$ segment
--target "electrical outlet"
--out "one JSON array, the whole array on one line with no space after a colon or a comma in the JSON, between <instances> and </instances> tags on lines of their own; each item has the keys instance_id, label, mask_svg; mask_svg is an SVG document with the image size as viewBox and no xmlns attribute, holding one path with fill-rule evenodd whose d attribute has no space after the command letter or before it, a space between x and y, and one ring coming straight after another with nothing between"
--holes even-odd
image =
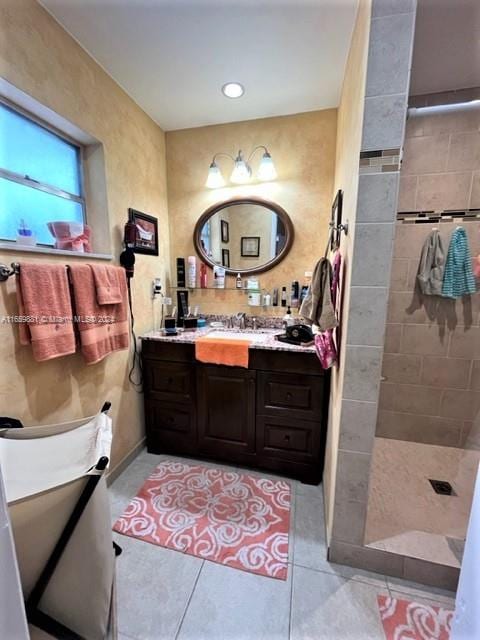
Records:
<instances>
[{"instance_id":1,"label":"electrical outlet","mask_svg":"<svg viewBox=\"0 0 480 640\"><path fill-rule=\"evenodd\" d=\"M162 288L161 278L155 278L152 283L152 296L154 297L161 294Z\"/></svg>"},{"instance_id":2,"label":"electrical outlet","mask_svg":"<svg viewBox=\"0 0 480 640\"><path fill-rule=\"evenodd\" d=\"M171 305L172 303L172 298L170 297L164 297L162 301L163 305L166 306Z\"/></svg>"}]
</instances>

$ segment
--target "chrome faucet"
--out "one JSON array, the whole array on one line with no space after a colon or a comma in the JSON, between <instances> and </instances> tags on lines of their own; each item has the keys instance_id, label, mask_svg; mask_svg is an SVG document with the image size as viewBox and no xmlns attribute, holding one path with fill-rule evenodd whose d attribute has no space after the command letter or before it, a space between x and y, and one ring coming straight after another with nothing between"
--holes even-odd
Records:
<instances>
[{"instance_id":1,"label":"chrome faucet","mask_svg":"<svg viewBox=\"0 0 480 640\"><path fill-rule=\"evenodd\" d=\"M246 313L242 312L238 312L235 316L235 318L238 324L238 328L241 329L245 329L246 327Z\"/></svg>"},{"instance_id":2,"label":"chrome faucet","mask_svg":"<svg viewBox=\"0 0 480 640\"><path fill-rule=\"evenodd\" d=\"M251 322L252 320L252 327L255 332L257 329L257 319L256 317L252 317Z\"/></svg>"}]
</instances>

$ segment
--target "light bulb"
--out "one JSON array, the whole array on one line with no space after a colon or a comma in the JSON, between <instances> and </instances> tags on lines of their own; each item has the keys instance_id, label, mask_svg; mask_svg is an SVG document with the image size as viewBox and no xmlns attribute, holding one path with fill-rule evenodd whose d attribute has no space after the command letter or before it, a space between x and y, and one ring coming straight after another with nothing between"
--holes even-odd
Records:
<instances>
[{"instance_id":1,"label":"light bulb","mask_svg":"<svg viewBox=\"0 0 480 640\"><path fill-rule=\"evenodd\" d=\"M258 179L262 181L271 181L277 179L277 173L271 156L267 150L265 152L260 163L257 175Z\"/></svg>"},{"instance_id":2,"label":"light bulb","mask_svg":"<svg viewBox=\"0 0 480 640\"><path fill-rule=\"evenodd\" d=\"M209 168L206 184L206 188L219 188L225 186L225 181L221 172L217 164L213 160Z\"/></svg>"},{"instance_id":3,"label":"light bulb","mask_svg":"<svg viewBox=\"0 0 480 640\"><path fill-rule=\"evenodd\" d=\"M235 160L235 165L231 175L230 180L232 183L241 184L245 183L249 181L251 177L251 170L250 168L243 158L240 150Z\"/></svg>"}]
</instances>

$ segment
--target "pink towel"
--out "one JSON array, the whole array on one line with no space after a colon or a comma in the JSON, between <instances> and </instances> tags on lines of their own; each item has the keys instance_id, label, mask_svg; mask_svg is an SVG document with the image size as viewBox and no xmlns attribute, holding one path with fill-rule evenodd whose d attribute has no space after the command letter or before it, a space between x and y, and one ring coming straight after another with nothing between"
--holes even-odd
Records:
<instances>
[{"instance_id":1,"label":"pink towel","mask_svg":"<svg viewBox=\"0 0 480 640\"><path fill-rule=\"evenodd\" d=\"M122 302L122 296L119 284L119 278L117 274L118 269L124 272L123 267L107 265L94 264L89 265L92 269L95 285L97 301L99 305L118 304Z\"/></svg>"},{"instance_id":2,"label":"pink towel","mask_svg":"<svg viewBox=\"0 0 480 640\"><path fill-rule=\"evenodd\" d=\"M20 272L16 280L17 301L19 310L19 315L28 318L29 322L20 322L19 326L20 342L23 346L31 343L34 359L40 362L75 353L76 348L73 324L71 300L66 269L64 265L21 263Z\"/></svg>"},{"instance_id":3,"label":"pink towel","mask_svg":"<svg viewBox=\"0 0 480 640\"><path fill-rule=\"evenodd\" d=\"M99 305L97 301L93 271L89 264L76 264L70 266L73 287L75 312L80 335L81 349L87 364L95 364L112 352L129 348L129 330L127 310L127 287L124 269L117 269L117 281L121 296L121 303L110 305Z\"/></svg>"}]
</instances>

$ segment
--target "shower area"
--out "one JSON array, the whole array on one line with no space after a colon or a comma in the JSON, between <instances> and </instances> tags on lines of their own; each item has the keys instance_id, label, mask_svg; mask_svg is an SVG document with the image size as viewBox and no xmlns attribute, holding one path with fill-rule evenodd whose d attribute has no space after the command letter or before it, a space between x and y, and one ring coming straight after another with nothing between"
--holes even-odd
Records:
<instances>
[{"instance_id":1,"label":"shower area","mask_svg":"<svg viewBox=\"0 0 480 640\"><path fill-rule=\"evenodd\" d=\"M464 47L471 29L478 26L479 11L463 18L471 21L471 26L443 18L443 24L430 24L430 34L417 32L426 22L420 2L418 16L398 202L378 415L369 486L369 498L364 545L378 549L453 567L460 567L480 454L480 281L475 279L477 292L456 299L422 294L418 286L417 275L423 245L432 230L438 230L447 256L452 235L458 227L465 230L471 255L472 270L479 274L480 261L480 79L465 75L474 63L480 69L478 43L468 66L458 54L449 68L442 66L440 57L433 73L428 74L428 65L440 51L432 41L433 32L438 46L456 38Z\"/></svg>"}]
</instances>

